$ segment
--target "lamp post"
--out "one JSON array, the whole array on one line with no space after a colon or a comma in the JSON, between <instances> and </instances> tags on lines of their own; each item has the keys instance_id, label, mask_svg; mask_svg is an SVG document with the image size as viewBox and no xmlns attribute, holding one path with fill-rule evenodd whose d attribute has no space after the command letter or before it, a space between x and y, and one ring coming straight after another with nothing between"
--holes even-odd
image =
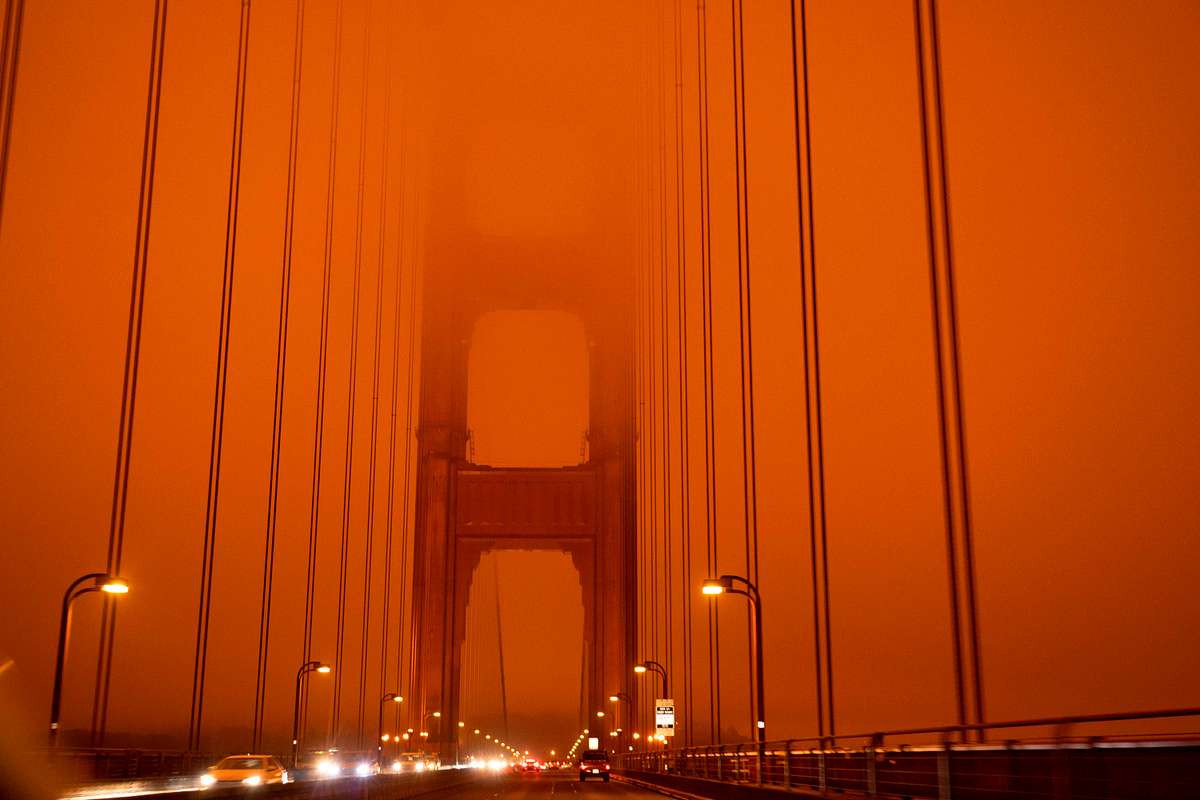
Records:
<instances>
[{"instance_id":1,"label":"lamp post","mask_svg":"<svg viewBox=\"0 0 1200 800\"><path fill-rule=\"evenodd\" d=\"M757 587L749 580L740 576L730 575L723 575L716 578L708 578L702 583L701 594L714 598L723 594L739 594L747 597L751 603L754 623L752 632L755 656L756 706L756 740L761 748L766 739L765 734L766 725L765 720L762 620L762 600Z\"/></svg>"},{"instance_id":2,"label":"lamp post","mask_svg":"<svg viewBox=\"0 0 1200 800\"><path fill-rule=\"evenodd\" d=\"M399 704L404 702L404 698L397 693L390 692L383 695L380 702L378 722L378 734L377 738L380 761L382 762L383 748L383 727L384 707L389 702Z\"/></svg>"},{"instance_id":3,"label":"lamp post","mask_svg":"<svg viewBox=\"0 0 1200 800\"><path fill-rule=\"evenodd\" d=\"M643 674L647 672L654 672L660 676L662 681L662 692L661 697L665 698L669 696L668 680L668 674L664 666L659 662L652 660L645 660L633 666L634 672L638 674ZM630 723L634 722L631 718Z\"/></svg>"},{"instance_id":4,"label":"lamp post","mask_svg":"<svg viewBox=\"0 0 1200 800\"><path fill-rule=\"evenodd\" d=\"M299 741L299 717L300 697L302 681L305 675L310 672L315 672L326 675L332 671L332 665L317 661L310 661L301 665L297 672L296 678L293 717L292 760L292 769L296 770L298 763Z\"/></svg>"},{"instance_id":5,"label":"lamp post","mask_svg":"<svg viewBox=\"0 0 1200 800\"><path fill-rule=\"evenodd\" d=\"M653 660L646 660L634 666L634 672L638 674L643 674L649 671L657 673L662 678L662 689L663 697L668 696L668 674L664 666L658 662Z\"/></svg>"},{"instance_id":6,"label":"lamp post","mask_svg":"<svg viewBox=\"0 0 1200 800\"><path fill-rule=\"evenodd\" d=\"M129 592L129 584L121 578L104 573L88 573L78 578L69 585L63 597L58 639L55 670L52 693L49 726L49 745L52 749L56 744L60 720L62 687L70 621L71 606L75 599L84 594L99 591L118 597Z\"/></svg>"},{"instance_id":7,"label":"lamp post","mask_svg":"<svg viewBox=\"0 0 1200 800\"><path fill-rule=\"evenodd\" d=\"M608 700L616 706L617 717L613 723L619 727L614 728L618 734L618 745L623 745L625 736L619 736L622 732L621 724L628 725L632 721L621 715L621 701L624 700L627 704L631 704L630 698L625 692L619 691L610 695Z\"/></svg>"}]
</instances>

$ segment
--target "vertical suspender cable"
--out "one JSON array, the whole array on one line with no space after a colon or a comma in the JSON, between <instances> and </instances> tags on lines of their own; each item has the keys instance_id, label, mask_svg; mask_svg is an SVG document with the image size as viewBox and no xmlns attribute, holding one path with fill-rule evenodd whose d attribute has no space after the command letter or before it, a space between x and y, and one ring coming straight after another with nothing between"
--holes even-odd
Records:
<instances>
[{"instance_id":1,"label":"vertical suspender cable","mask_svg":"<svg viewBox=\"0 0 1200 800\"><path fill-rule=\"evenodd\" d=\"M674 670L673 649L674 634L672 609L673 595L671 500L672 491L671 424L670 339L668 335L668 324L670 303L668 289L669 258L667 237L668 219L666 190L667 140L667 91L665 24L664 16L665 2L657 6L657 43L659 86L658 98L659 158L658 165L660 266L659 295L660 379L662 386L662 413L663 425L661 447L663 463L663 630L663 662L668 675Z\"/></svg>"},{"instance_id":2,"label":"vertical suspender cable","mask_svg":"<svg viewBox=\"0 0 1200 800\"><path fill-rule=\"evenodd\" d=\"M413 685L415 664L414 660L416 628L416 618L413 599L406 590L409 571L410 498L412 493L411 472L413 433L413 401L417 331L416 322L416 302L419 286L418 278L419 274L416 256L416 214L414 208L410 246L410 283L408 348L407 359L407 385L404 462L402 484L403 498L401 524L401 552L400 615L401 629L409 632L409 657L408 680L404 690L411 695ZM396 675L397 686L401 685L401 665L404 653L404 640L398 636L397 670ZM404 627L404 611L406 598L409 606L409 627Z\"/></svg>"},{"instance_id":3,"label":"vertical suspender cable","mask_svg":"<svg viewBox=\"0 0 1200 800\"><path fill-rule=\"evenodd\" d=\"M370 428L371 432L368 464L367 513L365 536L363 596L363 616L361 641L358 725L358 748L363 750L367 707L367 673L369 648L372 583L376 469L381 344L382 332L384 259L386 242L387 192L389 159L391 88L390 71L392 46L390 34L385 48L384 95L381 152L378 251L376 283L376 298L373 353L373 368ZM380 696L387 691L381 682L379 690ZM381 649L381 660L386 661L386 651ZM387 608L385 603L382 617L387 618ZM389 540L386 554L390 556L390 544Z\"/></svg>"},{"instance_id":4,"label":"vertical suspender cable","mask_svg":"<svg viewBox=\"0 0 1200 800\"><path fill-rule=\"evenodd\" d=\"M301 70L303 50L304 0L296 0L290 116L279 311L278 317L271 446L264 553L258 653L251 749L256 752L261 751L265 711L277 522L288 334L296 195L300 109Z\"/></svg>"},{"instance_id":5,"label":"vertical suspender cable","mask_svg":"<svg viewBox=\"0 0 1200 800\"><path fill-rule=\"evenodd\" d=\"M492 558L495 594L497 650L498 654L498 670L502 716L502 730L506 741L509 736L509 726L504 650L502 631L502 615L499 584L498 559Z\"/></svg>"},{"instance_id":6,"label":"vertical suspender cable","mask_svg":"<svg viewBox=\"0 0 1200 800\"><path fill-rule=\"evenodd\" d=\"M980 724L985 720L980 638L979 633L965 423L962 394L960 344L949 197L943 98L936 0L914 0L913 4L926 211L926 229L929 266L943 492L958 721L963 726L970 720Z\"/></svg>"},{"instance_id":7,"label":"vertical suspender cable","mask_svg":"<svg viewBox=\"0 0 1200 800\"><path fill-rule=\"evenodd\" d=\"M208 481L199 596L188 746L189 751L199 750L200 744L215 561L224 424L231 331L244 125L251 4L250 0L242 0L238 42L235 99L228 194L223 276L208 473Z\"/></svg>"},{"instance_id":8,"label":"vertical suspender cable","mask_svg":"<svg viewBox=\"0 0 1200 800\"><path fill-rule=\"evenodd\" d=\"M755 405L749 199L743 1L731 0L731 28L736 199L738 262L740 388L742 417L743 505L746 573L752 582L759 583L759 565L757 513ZM763 709L756 708L756 696L752 679L748 683L751 732L756 729L757 722L766 718ZM753 639L747 641L751 664L757 656ZM747 606L747 628L752 631L752 611Z\"/></svg>"},{"instance_id":9,"label":"vertical suspender cable","mask_svg":"<svg viewBox=\"0 0 1200 800\"><path fill-rule=\"evenodd\" d=\"M360 99L359 154L357 174L354 261L347 395L347 422L346 427L343 496L335 656L335 663L343 664L346 617L346 601L350 539L351 503L356 405L358 336L361 296L362 242L366 157L366 134L368 115L368 78L371 2L367 0L364 27L362 55L362 82ZM335 673L333 700L329 734L329 742L335 745L339 732L343 679L346 669L337 669Z\"/></svg>"},{"instance_id":10,"label":"vertical suspender cable","mask_svg":"<svg viewBox=\"0 0 1200 800\"><path fill-rule=\"evenodd\" d=\"M107 564L107 574L120 575L123 546L138 380L155 172L168 5L167 0L156 0L152 26L146 111L145 115L135 241L123 376L122 398L118 424L117 451L111 509ZM92 744L97 747L103 743L106 724L113 649L115 641L116 605L106 596L103 609L92 718Z\"/></svg>"},{"instance_id":11,"label":"vertical suspender cable","mask_svg":"<svg viewBox=\"0 0 1200 800\"><path fill-rule=\"evenodd\" d=\"M711 187L709 151L710 136L709 123L707 40L707 14L704 0L699 0L697 7L697 53L699 132L700 198L703 361L704 375L706 537L706 575L715 575L718 552L716 530L717 521L715 413L713 339L712 244ZM719 622L712 603L705 608L708 616L710 742L720 743L720 693Z\"/></svg>"},{"instance_id":12,"label":"vertical suspender cable","mask_svg":"<svg viewBox=\"0 0 1200 800\"><path fill-rule=\"evenodd\" d=\"M405 494L402 521L402 574L407 575L409 571L407 561L410 550L407 541L411 520L414 560L411 569L415 574L416 518L411 477L412 444L414 440L413 421L413 400L417 331L417 297L423 286L421 260L422 254L419 224L420 216L420 196L416 195L413 199L411 250L411 269L412 275L410 300L408 370L408 405L404 480ZM414 591L410 590L408 599L409 607L409 635L407 692L413 694L417 679L417 639L421 608ZM414 703L407 703L410 719L416 707Z\"/></svg>"},{"instance_id":13,"label":"vertical suspender cable","mask_svg":"<svg viewBox=\"0 0 1200 800\"><path fill-rule=\"evenodd\" d=\"M6 4L2 37L0 41L0 226L2 226L14 107L15 95L20 57L21 38L23 26L24 0L9 0Z\"/></svg>"},{"instance_id":14,"label":"vertical suspender cable","mask_svg":"<svg viewBox=\"0 0 1200 800\"><path fill-rule=\"evenodd\" d=\"M683 638L683 693L685 713L683 720L685 746L693 745L693 720L694 712L692 672L693 666L693 649L691 519L689 433L687 301L686 216L686 199L684 191L683 89L682 44L682 18L679 0L674 0L674 72L676 191L676 276L677 292L679 412L679 436L681 475L681 534Z\"/></svg>"},{"instance_id":15,"label":"vertical suspender cable","mask_svg":"<svg viewBox=\"0 0 1200 800\"><path fill-rule=\"evenodd\" d=\"M321 479L323 457L326 387L328 367L328 345L331 279L333 258L332 252L337 164L337 134L340 106L343 13L343 0L337 0L335 14L332 89L331 96L329 134L329 147L323 252L323 272L318 357L316 405L314 419L314 436L308 548L307 553L304 638L302 664L312 660L312 640L315 622L315 601ZM303 685L300 733L302 739L307 729L308 691L309 683ZM342 665L335 663L336 672L340 672Z\"/></svg>"},{"instance_id":16,"label":"vertical suspender cable","mask_svg":"<svg viewBox=\"0 0 1200 800\"><path fill-rule=\"evenodd\" d=\"M405 152L401 141L400 156L398 209L396 226L397 238L393 272L394 295L392 360L391 367L391 400L385 506L386 510L383 593L383 611L381 627L380 667L380 687L387 687L388 673L392 595L394 539L396 450L398 420L400 339L403 316L402 296L404 287L402 265L404 251L405 171ZM401 647L397 654L396 677L389 690L403 695L399 680ZM389 37L386 79L390 83L394 78L391 67L392 44ZM404 595L402 589L400 593L400 623L402 628ZM396 723L398 732L399 709L396 709ZM381 202L381 231L384 210Z\"/></svg>"},{"instance_id":17,"label":"vertical suspender cable","mask_svg":"<svg viewBox=\"0 0 1200 800\"><path fill-rule=\"evenodd\" d=\"M646 259L644 269L645 299L645 314L644 335L645 339L644 382L649 399L646 421L646 447L648 454L647 484L649 495L646 548L647 560L646 580L649 612L647 648L643 656L658 659L658 595L657 568L659 451L658 446L658 395L655 377L653 264L655 260L654 189L654 168L652 80L649 76L652 54L649 38L653 33L647 25L646 34L646 77L643 109L645 120L645 139Z\"/></svg>"},{"instance_id":18,"label":"vertical suspender cable","mask_svg":"<svg viewBox=\"0 0 1200 800\"><path fill-rule=\"evenodd\" d=\"M834 704L826 525L820 358L818 327L813 194L806 0L800 0L798 51L796 0L790 0L795 162L797 189L797 225L799 230L803 351L809 532L818 735L823 741L826 733L826 709L828 713L828 734L836 735Z\"/></svg>"},{"instance_id":19,"label":"vertical suspender cable","mask_svg":"<svg viewBox=\"0 0 1200 800\"><path fill-rule=\"evenodd\" d=\"M397 218L397 245L394 270L394 326L393 337L391 421L387 486L387 545L385 585L385 615L383 625L381 685L387 683L387 671L390 630L389 608L391 595L395 506L396 442L398 429L400 344L403 316L403 263L405 236L405 152L402 139L399 190L400 194ZM401 561L398 599L397 650L391 691L407 696L400 680L403 654L403 642L405 593L406 543L405 528L402 524L400 545ZM399 731L400 711L399 706L395 710L395 724ZM401 489L407 494L407 481Z\"/></svg>"},{"instance_id":20,"label":"vertical suspender cable","mask_svg":"<svg viewBox=\"0 0 1200 800\"><path fill-rule=\"evenodd\" d=\"M645 577L646 563L645 542L648 528L647 515L649 492L648 486L649 474L647 463L647 428L645 372L644 362L646 354L642 298L644 285L641 241L638 241L635 265L635 314L635 393L637 400L637 430L636 443L638 462L638 518L635 533L637 599L637 661L645 658L648 624L646 616L646 599L648 595ZM634 163L635 194L639 203L647 202L640 184L645 177L645 165L638 135L645 136L645 121L644 97L639 93L644 89L642 81L638 81L638 125L635 131L635 146L637 150ZM641 727L642 701L642 685L639 681L635 686L636 727ZM645 225L646 215L639 213L635 219L638 238L647 234ZM639 51L639 66L644 73L646 65L645 48ZM585 710L583 725L587 726L589 721Z\"/></svg>"}]
</instances>

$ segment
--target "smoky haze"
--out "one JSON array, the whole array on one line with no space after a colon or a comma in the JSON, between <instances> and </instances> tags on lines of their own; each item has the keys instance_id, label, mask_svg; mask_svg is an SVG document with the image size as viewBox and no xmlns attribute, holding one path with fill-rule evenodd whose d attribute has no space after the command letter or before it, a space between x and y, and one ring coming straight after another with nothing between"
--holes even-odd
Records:
<instances>
[{"instance_id":1,"label":"smoky haze","mask_svg":"<svg viewBox=\"0 0 1200 800\"><path fill-rule=\"evenodd\" d=\"M328 351L311 656L335 659L342 519L348 519L345 644L335 677L311 677L308 737L326 739L335 680L341 683L338 741L372 740L379 696L408 689L418 398L441 365L422 363L421 332L479 293L507 293L509 307L476 322L467 399L473 462L501 466L573 466L587 457L587 404L610 389L588 373L589 332L563 297L585 296L637 345L628 355L637 380L639 588L635 655L668 663L682 722L693 742L749 739L746 613L736 602L720 601L720 686L711 683L702 573L757 571L766 610L766 687L772 738L816 733L789 3L745 3L747 228L738 229L730 8L711 3L701 29L692 3L449 0L423 4L345 0L340 28L335 0L307 0L304 20L295 229L264 746L282 752L290 741L293 675L302 661L327 223L331 232ZM1200 552L1200 225L1200 61L1200 11L1194 3L940 3L954 245L987 709L992 719L1199 705L1197 563ZM904 3L808 1L814 223L822 372L832 634L839 730L854 731L953 723L954 690L912 10ZM0 664L0 687L38 721L48 705L61 592L78 574L105 568L136 218L152 3L27 3L0 241L0 363L5 377L0 424ZM169 17L124 560L108 722L109 743L183 748L190 710L225 238L239 3L176 0ZM273 408L295 18L293 1L256 0L253 13L202 750L244 750L253 718ZM593 713L580 698L582 607L579 576L569 558L552 549L487 554L476 571L467 615L462 708L466 729L500 730L506 701L510 741L536 751L565 750ZM65 683L64 738L83 743L91 721L100 603L91 595L77 603ZM739 312L739 236L752 306L757 539L748 528ZM703 327L711 324L714 447L706 465ZM709 141L703 145L698 73L707 64ZM712 319L703 314L703 254L712 260ZM351 372L355 265L361 268L355 371ZM685 626L695 641L693 673L684 678ZM341 33L341 64L333 129L334 54ZM706 473L715 475L715 517L705 503ZM375 532L367 584L368 517ZM675 52L680 66L677 142Z\"/></svg>"}]
</instances>

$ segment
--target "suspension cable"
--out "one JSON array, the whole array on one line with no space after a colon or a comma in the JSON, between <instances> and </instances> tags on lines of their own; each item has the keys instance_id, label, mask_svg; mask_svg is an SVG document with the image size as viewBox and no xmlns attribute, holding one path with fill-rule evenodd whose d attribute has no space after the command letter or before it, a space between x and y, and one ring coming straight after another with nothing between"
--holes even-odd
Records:
<instances>
[{"instance_id":1,"label":"suspension cable","mask_svg":"<svg viewBox=\"0 0 1200 800\"><path fill-rule=\"evenodd\" d=\"M706 538L706 575L714 575L718 561L718 544L715 530L717 522L715 396L715 368L713 348L712 232L710 150L707 41L707 16L704 2L699 2L697 9L697 51L699 139L702 308L704 383ZM719 620L711 603L706 606L709 634L708 638L710 742L720 743L720 687Z\"/></svg>"},{"instance_id":2,"label":"suspension cable","mask_svg":"<svg viewBox=\"0 0 1200 800\"><path fill-rule=\"evenodd\" d=\"M913 0L925 204L927 246L929 266L943 496L943 511L946 534L958 722L963 726L968 720L967 705L969 701L974 722L981 723L985 720L980 638L979 633L965 422L961 376L961 358L945 138L943 98L936 0Z\"/></svg>"},{"instance_id":3,"label":"suspension cable","mask_svg":"<svg viewBox=\"0 0 1200 800\"><path fill-rule=\"evenodd\" d=\"M242 160L251 4L250 0L242 0L239 24L234 115L227 208L224 263L208 473L208 485L203 542L188 747L189 752L198 750L200 745L216 548L218 511L232 318L241 170Z\"/></svg>"},{"instance_id":4,"label":"suspension cable","mask_svg":"<svg viewBox=\"0 0 1200 800\"><path fill-rule=\"evenodd\" d=\"M686 746L693 745L693 689L692 680L694 635L692 612L691 515L690 484L691 480L688 384L687 284L686 233L686 200L684 192L685 164L684 157L683 112L682 18L679 0L674 0L674 29L673 40L675 124L676 202L676 258L678 363L679 437L681 473L681 549L683 633L683 694L687 711L683 720Z\"/></svg>"},{"instance_id":5,"label":"suspension cable","mask_svg":"<svg viewBox=\"0 0 1200 800\"><path fill-rule=\"evenodd\" d=\"M394 297L391 378L391 399L386 488L385 544L380 656L380 691L387 691L389 654L394 548L396 448L398 418L400 337L402 326L402 305L403 281L402 260L404 251L405 167L406 155L402 140L400 151L398 215L396 225L397 241L393 270ZM393 31L389 37L386 77L389 85L393 79L391 60ZM403 695L399 681L399 653L397 653L397 676L390 691ZM403 590L400 594L400 618L403 623ZM381 231L385 204L381 202ZM396 725L399 720L399 709L395 709Z\"/></svg>"},{"instance_id":6,"label":"suspension cable","mask_svg":"<svg viewBox=\"0 0 1200 800\"><path fill-rule=\"evenodd\" d=\"M668 674L674 670L673 653L672 597L673 593L671 501L672 484L671 433L670 343L668 333L668 323L670 303L668 291L668 267L666 151L666 72L664 4L659 3L657 12L658 104L658 176L659 208L659 333L662 428L661 450L663 465L663 589L661 594L663 603L663 661Z\"/></svg>"},{"instance_id":7,"label":"suspension cable","mask_svg":"<svg viewBox=\"0 0 1200 800\"><path fill-rule=\"evenodd\" d=\"M152 25L147 100L145 116L131 289L123 373L122 398L118 424L117 449L111 509L107 563L107 574L119 576L121 567L140 360L156 161L167 20L167 0L156 0ZM116 622L116 604L107 595L103 605L91 728L93 746L102 745L105 733Z\"/></svg>"},{"instance_id":8,"label":"suspension cable","mask_svg":"<svg viewBox=\"0 0 1200 800\"><path fill-rule=\"evenodd\" d=\"M282 440L289 316L290 312L292 261L295 221L302 54L305 0L297 0L296 5L290 114L279 311L278 317L271 446L269 474L258 651L251 749L256 752L261 750L264 723L272 605Z\"/></svg>"},{"instance_id":9,"label":"suspension cable","mask_svg":"<svg viewBox=\"0 0 1200 800\"><path fill-rule=\"evenodd\" d=\"M413 425L413 399L416 347L417 296L422 287L420 279L423 275L418 224L421 209L419 194L413 197L411 249L412 255L410 260L412 279L410 283L409 341L408 359L405 456L404 475L404 497L402 521L402 580L401 584L402 608L405 595L405 581L409 573L408 561L410 550L408 543L411 519L412 537L414 542L412 572L416 570L415 548L417 517L412 499L413 490L411 478L412 445L414 437ZM420 604L415 593L415 574L412 583L413 588L407 594L409 612L408 636L407 691L413 695L416 682L416 657ZM408 709L410 721L414 706L410 702ZM413 511L410 518L410 507Z\"/></svg>"},{"instance_id":10,"label":"suspension cable","mask_svg":"<svg viewBox=\"0 0 1200 800\"><path fill-rule=\"evenodd\" d=\"M316 578L321 479L323 459L326 387L328 367L328 347L331 277L333 259L332 249L337 163L337 132L340 112L342 39L344 1L338 0L335 12L332 88L331 98L329 132L329 157L325 212L322 294L318 356L316 407L315 411L312 480L310 502L309 535L307 557L303 664L312 660L312 642L315 619ZM302 690L300 735L302 739L307 729L308 693L309 683L305 682ZM335 663L339 674L342 665Z\"/></svg>"},{"instance_id":11,"label":"suspension cable","mask_svg":"<svg viewBox=\"0 0 1200 800\"><path fill-rule=\"evenodd\" d=\"M353 464L357 390L357 359L361 290L362 253L366 156L366 135L368 116L368 74L370 43L370 22L371 2L367 0L364 21L362 56L362 83L360 97L359 153L357 175L355 223L354 262L347 395L347 419L344 451L343 494L335 654L335 663L343 664L346 617L350 536L351 497L353 482ZM346 670L340 669L335 672L329 739L331 745L336 744L339 731L343 682ZM361 725L358 734L361 740Z\"/></svg>"},{"instance_id":12,"label":"suspension cable","mask_svg":"<svg viewBox=\"0 0 1200 800\"><path fill-rule=\"evenodd\" d=\"M363 750L367 707L367 679L371 610L374 534L376 466L378 430L380 368L383 304L383 283L387 222L387 190L389 170L389 157L391 90L390 71L392 51L392 38L389 34L385 48L384 95L381 151L378 256L376 268L376 299L373 350L373 367L370 429L371 433L368 460L367 515L365 531L363 595L363 616L361 634L358 724L358 748ZM386 662L386 651L381 650L381 660ZM388 691L380 684L379 695ZM390 540L385 554L390 556ZM387 612L385 604L383 616L386 620ZM364 72L364 94L367 82Z\"/></svg>"},{"instance_id":13,"label":"suspension cable","mask_svg":"<svg viewBox=\"0 0 1200 800\"><path fill-rule=\"evenodd\" d=\"M743 0L731 0L732 95L733 99L736 224L739 309L739 350L743 484L744 553L746 573L751 581L757 584L759 580L758 554L757 487L751 266L745 64ZM752 732L764 717L761 709L757 709L753 681L748 681L750 720ZM747 638L748 657L751 663L757 658L754 642ZM747 630L752 630L752 609L746 606Z\"/></svg>"},{"instance_id":14,"label":"suspension cable","mask_svg":"<svg viewBox=\"0 0 1200 800\"><path fill-rule=\"evenodd\" d=\"M801 280L802 335L803 353L810 569L811 573L815 675L815 695L818 735L823 741L826 730L826 703L828 714L828 731L831 736L836 734L834 707L825 491L822 405L813 203L809 75L806 0L799 0L799 49L797 45L796 0L790 0L794 143L797 190L797 223Z\"/></svg>"},{"instance_id":15,"label":"suspension cable","mask_svg":"<svg viewBox=\"0 0 1200 800\"><path fill-rule=\"evenodd\" d=\"M23 28L24 0L9 0L6 6L2 37L0 41L0 227L3 222L4 203L6 194L7 174L18 71L20 60L21 37Z\"/></svg>"}]
</instances>

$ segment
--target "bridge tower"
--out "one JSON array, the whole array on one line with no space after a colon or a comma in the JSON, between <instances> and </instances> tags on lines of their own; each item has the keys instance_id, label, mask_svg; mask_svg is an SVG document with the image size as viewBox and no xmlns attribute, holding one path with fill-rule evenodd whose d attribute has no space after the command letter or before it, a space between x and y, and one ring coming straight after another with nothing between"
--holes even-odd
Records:
<instances>
[{"instance_id":1,"label":"bridge tower","mask_svg":"<svg viewBox=\"0 0 1200 800\"><path fill-rule=\"evenodd\" d=\"M508 245L459 238L445 248L454 255L439 259L435 242L426 261L413 568L414 677L408 691L414 715L441 710L443 723L430 730L429 748L438 748L444 760L454 756L460 705L460 677L468 598L475 569L486 552L504 549L551 549L568 553L580 575L584 612L584 701L589 712L606 707L606 696L627 684L635 632L634 358L631 316L613 311L632 308L629 282L610 279L618 270L598 271L611 277L591 285L565 285L563 265L596 258L552 245ZM584 322L589 358L588 461L560 469L478 466L468 460L467 400L469 351L475 323L484 313L509 310L554 310L576 313Z\"/></svg>"}]
</instances>

